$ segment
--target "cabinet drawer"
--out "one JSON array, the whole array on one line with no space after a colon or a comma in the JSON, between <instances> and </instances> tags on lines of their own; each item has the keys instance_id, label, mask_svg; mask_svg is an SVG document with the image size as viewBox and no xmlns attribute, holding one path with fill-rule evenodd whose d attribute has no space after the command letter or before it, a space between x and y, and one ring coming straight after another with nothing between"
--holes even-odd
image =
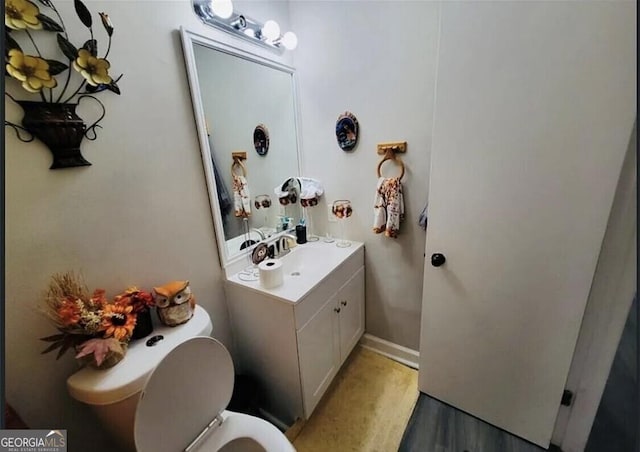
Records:
<instances>
[{"instance_id":1,"label":"cabinet drawer","mask_svg":"<svg viewBox=\"0 0 640 452\"><path fill-rule=\"evenodd\" d=\"M307 323L316 312L323 306L325 302L343 286L364 264L364 247L362 247L357 251L331 273L315 288L302 300L296 305L294 310L296 331Z\"/></svg>"}]
</instances>

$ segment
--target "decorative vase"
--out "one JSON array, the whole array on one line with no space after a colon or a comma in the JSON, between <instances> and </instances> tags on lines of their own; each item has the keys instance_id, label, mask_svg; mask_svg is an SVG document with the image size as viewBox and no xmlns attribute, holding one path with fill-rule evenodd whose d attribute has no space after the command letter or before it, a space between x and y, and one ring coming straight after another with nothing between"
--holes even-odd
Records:
<instances>
[{"instance_id":1,"label":"decorative vase","mask_svg":"<svg viewBox=\"0 0 640 452\"><path fill-rule=\"evenodd\" d=\"M151 310L149 308L137 313L136 323L131 338L133 340L143 338L149 335L153 330L153 326L151 314Z\"/></svg>"},{"instance_id":2,"label":"decorative vase","mask_svg":"<svg viewBox=\"0 0 640 452\"><path fill-rule=\"evenodd\" d=\"M23 127L41 141L49 148L53 155L53 162L49 169L55 169L72 167L87 166L92 165L82 155L79 147L84 137L87 128L84 122L75 112L77 104L65 103L50 103L18 100L17 102L23 109L25 113L22 122Z\"/></svg>"}]
</instances>

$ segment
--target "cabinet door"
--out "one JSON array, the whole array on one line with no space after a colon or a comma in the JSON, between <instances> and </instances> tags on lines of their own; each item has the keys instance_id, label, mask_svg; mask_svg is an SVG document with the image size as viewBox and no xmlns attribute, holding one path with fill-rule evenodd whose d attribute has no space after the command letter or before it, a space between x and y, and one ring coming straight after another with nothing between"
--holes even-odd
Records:
<instances>
[{"instance_id":1,"label":"cabinet door","mask_svg":"<svg viewBox=\"0 0 640 452\"><path fill-rule=\"evenodd\" d=\"M344 361L360 338L364 331L364 298L365 290L364 267L361 267L351 279L341 289L337 294L337 300L340 311L339 315L340 357L340 364Z\"/></svg>"},{"instance_id":2,"label":"cabinet door","mask_svg":"<svg viewBox=\"0 0 640 452\"><path fill-rule=\"evenodd\" d=\"M336 295L330 298L316 314L297 332L298 350L302 383L303 402L306 419L308 418L339 369L340 359L338 332L338 317Z\"/></svg>"}]
</instances>

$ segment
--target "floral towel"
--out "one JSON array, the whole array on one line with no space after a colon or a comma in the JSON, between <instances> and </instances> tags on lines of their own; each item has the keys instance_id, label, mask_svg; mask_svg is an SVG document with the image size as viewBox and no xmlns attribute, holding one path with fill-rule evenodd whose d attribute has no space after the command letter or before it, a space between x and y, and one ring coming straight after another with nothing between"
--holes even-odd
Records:
<instances>
[{"instance_id":1,"label":"floral towel","mask_svg":"<svg viewBox=\"0 0 640 452\"><path fill-rule=\"evenodd\" d=\"M387 237L397 238L400 226L400 222L404 220L404 206L402 186L399 178L388 178L380 177L378 181L374 206L374 219L373 230L376 234L384 232Z\"/></svg>"},{"instance_id":2,"label":"floral towel","mask_svg":"<svg viewBox=\"0 0 640 452\"><path fill-rule=\"evenodd\" d=\"M233 174L233 191L234 195L235 217L249 217L251 214L251 202L249 190L246 178L243 176Z\"/></svg>"}]
</instances>

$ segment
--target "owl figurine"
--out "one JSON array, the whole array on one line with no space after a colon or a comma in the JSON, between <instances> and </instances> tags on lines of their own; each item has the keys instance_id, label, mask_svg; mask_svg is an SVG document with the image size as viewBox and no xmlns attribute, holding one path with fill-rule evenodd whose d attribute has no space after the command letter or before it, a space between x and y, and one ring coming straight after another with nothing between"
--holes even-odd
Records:
<instances>
[{"instance_id":1,"label":"owl figurine","mask_svg":"<svg viewBox=\"0 0 640 452\"><path fill-rule=\"evenodd\" d=\"M153 288L155 302L159 319L165 325L173 327L184 323L192 318L195 307L195 298L189 286L189 281L174 281L161 286Z\"/></svg>"}]
</instances>

